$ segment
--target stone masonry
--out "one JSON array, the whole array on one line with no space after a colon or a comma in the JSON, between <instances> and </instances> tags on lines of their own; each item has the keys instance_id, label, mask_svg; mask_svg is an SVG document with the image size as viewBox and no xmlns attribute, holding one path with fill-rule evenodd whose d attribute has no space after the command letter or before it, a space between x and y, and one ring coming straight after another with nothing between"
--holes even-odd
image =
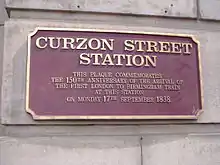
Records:
<instances>
[{"instance_id":1,"label":"stone masonry","mask_svg":"<svg viewBox=\"0 0 220 165\"><path fill-rule=\"evenodd\" d=\"M200 165L220 165L220 78L219 74L220 66L220 0L119 0L46 0L0 0L0 82L1 89L0 112L0 165L84 165ZM27 35L38 26L45 27L82 28L105 29L170 33L192 34L200 41L203 97L204 101L203 113L198 120L158 120L148 121L144 120L138 121L75 121L34 121L30 115L24 111L25 93L25 76L27 49Z\"/></svg>"}]
</instances>

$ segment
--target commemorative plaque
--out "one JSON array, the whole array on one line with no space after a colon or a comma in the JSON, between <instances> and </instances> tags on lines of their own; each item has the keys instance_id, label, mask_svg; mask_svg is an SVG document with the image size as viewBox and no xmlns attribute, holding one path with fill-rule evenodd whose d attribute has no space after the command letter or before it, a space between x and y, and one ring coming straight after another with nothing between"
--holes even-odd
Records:
<instances>
[{"instance_id":1,"label":"commemorative plaque","mask_svg":"<svg viewBox=\"0 0 220 165\"><path fill-rule=\"evenodd\" d=\"M112 31L83 29L36 28L28 37L27 77L26 90L26 111L32 115L34 119L39 120L68 119L196 119L200 113L202 108L202 96L200 75L199 44L193 36L187 35L122 31Z\"/></svg>"}]
</instances>

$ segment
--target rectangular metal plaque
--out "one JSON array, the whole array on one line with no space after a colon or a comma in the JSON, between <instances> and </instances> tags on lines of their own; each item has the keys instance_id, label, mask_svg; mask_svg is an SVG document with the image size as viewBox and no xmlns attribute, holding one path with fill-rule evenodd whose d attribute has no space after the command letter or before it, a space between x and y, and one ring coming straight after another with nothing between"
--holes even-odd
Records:
<instances>
[{"instance_id":1,"label":"rectangular metal plaque","mask_svg":"<svg viewBox=\"0 0 220 165\"><path fill-rule=\"evenodd\" d=\"M200 74L199 49L199 43L193 36L189 35L170 34L122 31L114 31L83 29L36 28L28 37L27 79L26 90L26 111L32 115L34 119L38 120L69 119L196 119L200 113L202 108L202 96Z\"/></svg>"}]
</instances>

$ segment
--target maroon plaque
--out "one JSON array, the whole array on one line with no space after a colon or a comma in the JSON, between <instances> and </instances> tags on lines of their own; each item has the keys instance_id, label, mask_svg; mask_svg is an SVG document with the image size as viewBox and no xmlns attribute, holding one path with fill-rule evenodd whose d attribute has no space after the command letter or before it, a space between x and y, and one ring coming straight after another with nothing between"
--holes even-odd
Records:
<instances>
[{"instance_id":1,"label":"maroon plaque","mask_svg":"<svg viewBox=\"0 0 220 165\"><path fill-rule=\"evenodd\" d=\"M40 120L57 119L196 119L200 113L202 108L202 94L200 80L199 43L192 36L188 35L153 33L121 31L108 31L102 30L80 29L37 28L34 32L29 35L28 40L27 77L26 100L26 111L32 115L34 119Z\"/></svg>"}]
</instances>

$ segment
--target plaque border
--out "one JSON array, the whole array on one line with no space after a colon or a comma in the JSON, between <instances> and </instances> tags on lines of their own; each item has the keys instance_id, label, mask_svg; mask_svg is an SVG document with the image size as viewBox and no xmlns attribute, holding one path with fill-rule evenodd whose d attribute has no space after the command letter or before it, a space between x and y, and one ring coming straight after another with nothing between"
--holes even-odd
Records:
<instances>
[{"instance_id":1,"label":"plaque border","mask_svg":"<svg viewBox=\"0 0 220 165\"><path fill-rule=\"evenodd\" d=\"M120 120L131 119L162 119L160 120L167 119L198 119L199 116L204 112L203 107L204 103L203 90L202 85L203 87L201 71L202 70L201 63L200 42L196 39L194 35L189 34L169 33L152 32L136 31L117 30L95 29L67 28L63 28L43 27L36 27L33 32L30 32L28 36L28 52L27 56L26 75L26 90L25 95L26 93L25 100L25 111L30 114L33 118L35 120L69 120L73 119L77 120L106 119ZM39 30L56 31L72 31L91 32L95 32L100 33L98 32L113 33L121 33L125 34L127 33L132 34L136 34L157 35L162 36L185 37L190 38L197 44L198 56L198 63L199 67L198 69L199 75L200 95L201 109L196 110L196 111L195 115L125 115L113 115L109 116L105 115L95 115L97 116L92 115L86 116L87 115L79 116L81 115L71 116L41 116L36 114L33 110L29 108L29 88L30 80L29 82L30 76L30 67L31 45L31 37L35 35Z\"/></svg>"}]
</instances>

